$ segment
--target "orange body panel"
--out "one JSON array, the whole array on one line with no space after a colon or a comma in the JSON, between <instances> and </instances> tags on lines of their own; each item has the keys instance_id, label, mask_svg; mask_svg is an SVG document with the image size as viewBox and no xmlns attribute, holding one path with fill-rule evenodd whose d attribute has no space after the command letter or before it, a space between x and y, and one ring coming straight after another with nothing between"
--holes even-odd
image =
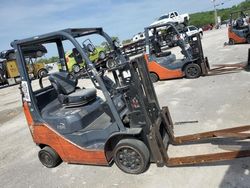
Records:
<instances>
[{"instance_id":1,"label":"orange body panel","mask_svg":"<svg viewBox=\"0 0 250 188\"><path fill-rule=\"evenodd\" d=\"M28 103L24 102L23 108L33 139L36 144L42 144L47 145L54 149L59 155L62 159L63 161L71 163L87 164L100 165L108 165L108 162L106 158L105 153L103 150L90 150L82 148L79 146L66 139L57 133L52 129L45 124L37 124L33 122L32 117L32 116L29 110Z\"/></svg>"},{"instance_id":2,"label":"orange body panel","mask_svg":"<svg viewBox=\"0 0 250 188\"><path fill-rule=\"evenodd\" d=\"M149 61L148 57L149 56L145 54L144 56L148 66L149 72L152 72L157 74L160 80L167 79L177 78L181 78L185 76L182 70L180 69L174 70L170 70L162 66L156 62L154 61Z\"/></svg>"},{"instance_id":3,"label":"orange body panel","mask_svg":"<svg viewBox=\"0 0 250 188\"><path fill-rule=\"evenodd\" d=\"M233 39L235 42L236 43L246 43L247 42L246 38L240 37L236 34L233 32L232 33L232 29L230 26L228 29L228 37L229 39Z\"/></svg>"}]
</instances>

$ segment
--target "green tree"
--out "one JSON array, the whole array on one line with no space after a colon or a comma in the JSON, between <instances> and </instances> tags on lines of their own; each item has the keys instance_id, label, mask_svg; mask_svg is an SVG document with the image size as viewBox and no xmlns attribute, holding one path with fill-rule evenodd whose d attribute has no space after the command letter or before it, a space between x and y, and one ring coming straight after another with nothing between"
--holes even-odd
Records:
<instances>
[{"instance_id":1,"label":"green tree","mask_svg":"<svg viewBox=\"0 0 250 188\"><path fill-rule=\"evenodd\" d=\"M209 11L205 12L201 12L195 13L190 15L190 25L195 25L199 27L201 27L208 24L213 23L214 23L214 11ZM218 16L220 16L222 21L227 20L230 18L230 14L233 12L242 10L249 9L250 7L250 0L246 0L241 3L237 5L232 6L231 8L221 9L218 10Z\"/></svg>"}]
</instances>

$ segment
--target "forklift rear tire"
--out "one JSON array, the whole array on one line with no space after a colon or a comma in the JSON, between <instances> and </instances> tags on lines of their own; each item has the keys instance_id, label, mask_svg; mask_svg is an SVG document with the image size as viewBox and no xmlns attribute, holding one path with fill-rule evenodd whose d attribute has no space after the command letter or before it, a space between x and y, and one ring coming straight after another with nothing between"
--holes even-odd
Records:
<instances>
[{"instance_id":1,"label":"forklift rear tire","mask_svg":"<svg viewBox=\"0 0 250 188\"><path fill-rule=\"evenodd\" d=\"M127 139L123 139L119 141L114 150L114 154L113 157L115 162L118 167L119 168L126 173L133 174L139 174L145 172L148 168L149 164L150 154L148 149L146 145L141 141L136 139L129 138Z\"/></svg>"},{"instance_id":2,"label":"forklift rear tire","mask_svg":"<svg viewBox=\"0 0 250 188\"><path fill-rule=\"evenodd\" d=\"M231 39L230 37L229 41L229 45L234 45L235 43L234 39Z\"/></svg>"},{"instance_id":3,"label":"forklift rear tire","mask_svg":"<svg viewBox=\"0 0 250 188\"><path fill-rule=\"evenodd\" d=\"M48 168L52 168L58 166L62 161L60 157L56 152L56 151L51 148L52 147L46 146L44 148L39 151L38 156L41 163Z\"/></svg>"},{"instance_id":4,"label":"forklift rear tire","mask_svg":"<svg viewBox=\"0 0 250 188\"><path fill-rule=\"evenodd\" d=\"M192 64L188 64L184 69L184 73L185 71L186 78L192 79L197 78L201 76L201 69L199 65L194 63L190 63Z\"/></svg>"},{"instance_id":5,"label":"forklift rear tire","mask_svg":"<svg viewBox=\"0 0 250 188\"><path fill-rule=\"evenodd\" d=\"M151 72L150 75L151 81L154 83L158 81L159 79L158 75L155 73Z\"/></svg>"}]
</instances>

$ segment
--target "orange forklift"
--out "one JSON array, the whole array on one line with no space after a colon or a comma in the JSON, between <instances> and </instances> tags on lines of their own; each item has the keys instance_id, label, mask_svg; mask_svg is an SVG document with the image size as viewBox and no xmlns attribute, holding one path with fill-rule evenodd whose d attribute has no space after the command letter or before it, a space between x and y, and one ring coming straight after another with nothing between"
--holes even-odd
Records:
<instances>
[{"instance_id":1,"label":"orange forklift","mask_svg":"<svg viewBox=\"0 0 250 188\"><path fill-rule=\"evenodd\" d=\"M230 16L230 20L228 30L228 36L229 40L228 44L231 45L237 44L246 43L250 44L250 20L248 15L250 11L250 9L246 9L246 10L239 11L231 13Z\"/></svg>"},{"instance_id":2,"label":"orange forklift","mask_svg":"<svg viewBox=\"0 0 250 188\"><path fill-rule=\"evenodd\" d=\"M147 63L151 78L153 82L157 82L159 80L187 77L185 78L196 78L207 75L209 70L209 63L207 57L204 57L200 36L198 33L189 37L182 33L182 35L173 23L167 23L159 25L152 26L145 28L146 44L146 53L144 56ZM159 41L159 32L163 32L165 30L171 30L176 34L176 44L181 48L181 52L184 56L183 58L177 59L175 54L173 54L169 51L162 51L161 45ZM149 37L149 33L153 33L153 36Z\"/></svg>"},{"instance_id":3,"label":"orange forklift","mask_svg":"<svg viewBox=\"0 0 250 188\"><path fill-rule=\"evenodd\" d=\"M245 126L190 135L175 137L173 131L173 123L167 106L161 108L156 95L144 57L139 57L130 62L126 60L119 49L119 45L100 28L77 28L75 29L67 29L12 42L16 54L19 71L22 79L20 88L22 96L23 109L26 117L29 129L34 141L41 149L38 154L41 163L49 168L55 167L63 161L69 163L100 165L113 165L112 160L124 173L139 174L147 170L150 163L156 163L158 167L167 166L177 166L212 162L250 156L250 150L240 150L200 155L178 157L172 158L168 155L168 145L193 144L201 140L211 142L220 138L233 138L242 140L250 138L250 134L245 132L250 130L250 126ZM39 81L40 89L36 90L31 83L28 72L26 68L26 61L23 49L28 46L48 44L53 43L57 46L60 63L62 67L61 71L50 74L48 78L50 83L46 87L42 76ZM82 45L77 41L85 41L81 38L93 34L102 35L109 45L111 50L109 55L115 63L113 67L100 74L90 60L87 52L83 50ZM86 83L82 89L78 86L77 78L67 72L64 47L65 41L70 42L86 62L88 77L92 82L91 89ZM103 97L97 96L97 89L103 93Z\"/></svg>"}]
</instances>

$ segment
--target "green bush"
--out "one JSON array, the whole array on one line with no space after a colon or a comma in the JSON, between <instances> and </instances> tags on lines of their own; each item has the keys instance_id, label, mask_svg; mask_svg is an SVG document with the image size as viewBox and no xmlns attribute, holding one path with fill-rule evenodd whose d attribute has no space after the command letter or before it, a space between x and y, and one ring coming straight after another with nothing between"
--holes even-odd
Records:
<instances>
[{"instance_id":1,"label":"green bush","mask_svg":"<svg viewBox=\"0 0 250 188\"><path fill-rule=\"evenodd\" d=\"M194 25L200 27L201 27L205 25L213 23L214 25L214 11L209 11L205 12L201 12L195 13L190 15L190 25ZM230 18L230 13L233 12L242 10L250 8L250 0L245 0L245 1L241 3L230 8L224 9L219 9L218 12L218 16L220 16L222 21L227 20Z\"/></svg>"}]
</instances>

